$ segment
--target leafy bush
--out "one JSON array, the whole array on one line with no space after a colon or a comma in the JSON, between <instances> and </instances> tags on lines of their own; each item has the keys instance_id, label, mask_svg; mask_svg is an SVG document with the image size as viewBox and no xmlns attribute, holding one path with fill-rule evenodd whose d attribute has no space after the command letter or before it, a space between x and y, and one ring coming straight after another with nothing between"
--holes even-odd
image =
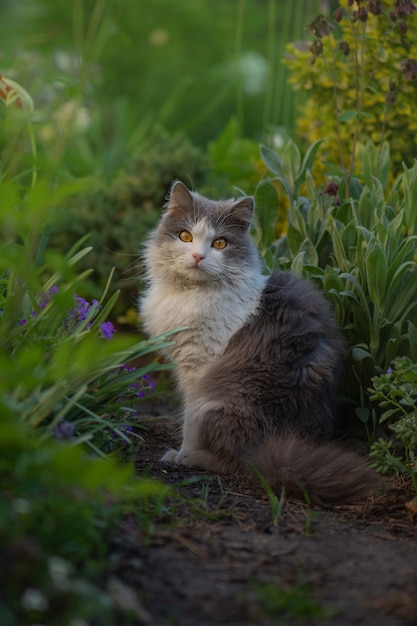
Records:
<instances>
[{"instance_id":1,"label":"leafy bush","mask_svg":"<svg viewBox=\"0 0 417 626\"><path fill-rule=\"evenodd\" d=\"M108 557L110 533L123 533L123 521L127 515L132 516L139 528L146 534L153 516L158 514L159 504L168 492L167 488L155 482L135 479L132 467L122 467L109 458L98 460L89 459L80 447L39 442L25 423L3 417L0 422L0 489L2 496L0 507L0 551L3 567L0 577L2 596L0 603L0 622L6 626L29 626L34 623L73 624L79 619L82 624L91 619L100 620L100 624L111 626L138 617L136 606L123 607L112 590L115 583L124 586L112 573L108 565Z\"/></svg>"},{"instance_id":2,"label":"leafy bush","mask_svg":"<svg viewBox=\"0 0 417 626\"><path fill-rule=\"evenodd\" d=\"M400 171L404 160L414 153L417 124L414 113L417 46L415 35L417 24L414 4L407 1L379 0L375 2L340 2L332 20L320 14L309 26L309 31L313 36L313 42L305 47L294 43L288 47L289 57L285 62L291 71L290 82L295 90L302 90L308 95L297 122L297 130L309 145L320 139L326 139L323 149L323 160L348 172L349 179L358 165L357 157L369 138L380 147L386 140L390 147L393 173ZM317 164L316 171L323 173L323 167Z\"/></svg>"},{"instance_id":3,"label":"leafy bush","mask_svg":"<svg viewBox=\"0 0 417 626\"><path fill-rule=\"evenodd\" d=\"M108 283L100 300L90 302L80 295L91 270L77 272L77 265L90 251L77 245L64 257L47 246L52 211L85 188L85 181L59 182L36 170L36 144L31 124L32 100L19 85L0 76L0 99L7 107L2 111L12 123L6 130L16 132L4 146L0 183L0 432L0 558L5 567L0 577L3 594L0 603L0 620L2 624L14 626L48 623L68 625L94 620L109 626L119 623L122 613L128 623L142 617L140 601L134 596L128 610L121 605L114 587L124 587L120 580L110 578L107 557L109 532L121 532L126 514L133 519L138 532L147 533L166 489L151 481L135 478L133 467L117 464L114 458L104 457L109 441L129 443L136 432L131 432L131 421L138 428L141 397L153 389L148 373L165 367L156 361L135 368L128 363L162 347L167 337L151 341L138 341L136 337L114 336L115 328L108 318L118 296L117 292L108 298ZM17 174L18 164L28 162L32 167ZM20 154L17 149L27 146L27 136L32 151Z\"/></svg>"},{"instance_id":4,"label":"leafy bush","mask_svg":"<svg viewBox=\"0 0 417 626\"><path fill-rule=\"evenodd\" d=\"M370 399L376 402L382 410L379 423L389 423L389 427L394 431L397 442L387 441L381 438L373 444L370 455L372 459L374 467L382 474L405 472L410 475L416 492L417 492L417 364L407 357L397 357L387 371L373 378L370 390Z\"/></svg>"},{"instance_id":5,"label":"leafy bush","mask_svg":"<svg viewBox=\"0 0 417 626\"><path fill-rule=\"evenodd\" d=\"M201 186L208 170L208 162L201 151L182 135L173 136L160 129L155 129L147 138L131 148L129 159L125 154L125 160L113 180L102 186L95 184L93 188L57 208L49 240L50 246L59 250L70 250L81 237L88 233L87 243L93 248L87 259L80 260L79 268L95 267L90 279L89 291L95 296L104 288L111 269L115 268L111 289L122 289L122 297L117 306L118 310L124 310L135 300L138 287L138 267L139 245L159 217L161 207L172 180L179 178L190 181L192 185Z\"/></svg>"},{"instance_id":6,"label":"leafy bush","mask_svg":"<svg viewBox=\"0 0 417 626\"><path fill-rule=\"evenodd\" d=\"M414 208L417 195L417 161L410 170L406 167L385 201L381 169L389 166L389 155L386 147L382 164L376 147L369 142L363 152L363 169L367 185L363 186L357 178L352 180L351 188L356 194L344 200L344 181L335 177L321 189L317 188L309 171L320 144L314 144L302 160L298 149L291 141L285 148L281 156L264 146L261 151L263 158L273 177L264 177L259 184L255 196L257 219L256 237L269 265L288 268L310 278L320 285L331 302L350 349L350 362L344 382L344 393L357 403L356 416L366 423L375 416L365 396L371 378L376 372L386 369L395 356L407 354L416 359L417 320L416 281L417 226ZM276 183L280 181L290 200L287 233L278 240L276 234L279 217ZM301 183L305 180L306 196L300 195Z\"/></svg>"}]
</instances>

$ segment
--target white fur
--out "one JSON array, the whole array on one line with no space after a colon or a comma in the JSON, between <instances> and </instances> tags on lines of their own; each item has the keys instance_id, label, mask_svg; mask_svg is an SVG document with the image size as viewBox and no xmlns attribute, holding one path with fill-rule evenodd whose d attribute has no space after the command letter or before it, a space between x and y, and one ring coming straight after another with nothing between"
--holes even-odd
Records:
<instances>
[{"instance_id":1,"label":"white fur","mask_svg":"<svg viewBox=\"0 0 417 626\"><path fill-rule=\"evenodd\" d=\"M146 331L152 336L183 326L188 327L174 336L175 345L167 350L167 357L178 365L177 372L179 387L185 398L192 392L194 382L203 372L206 365L223 352L230 338L248 319L257 309L266 278L261 274L258 262L252 262L240 267L229 268L221 251L211 246L215 233L202 220L193 227L193 242L184 244L180 239L164 244L165 251L161 251L151 238L146 252L149 286L142 298L140 311ZM220 278L226 272L233 273L233 280L226 282ZM193 253L202 254L205 258L196 266Z\"/></svg>"}]
</instances>

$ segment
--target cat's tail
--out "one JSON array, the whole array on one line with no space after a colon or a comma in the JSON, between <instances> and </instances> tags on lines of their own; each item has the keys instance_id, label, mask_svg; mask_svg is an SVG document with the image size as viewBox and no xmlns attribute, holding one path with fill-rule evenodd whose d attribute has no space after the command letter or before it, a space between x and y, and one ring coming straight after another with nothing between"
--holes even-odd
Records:
<instances>
[{"instance_id":1,"label":"cat's tail","mask_svg":"<svg viewBox=\"0 0 417 626\"><path fill-rule=\"evenodd\" d=\"M381 489L381 480L366 464L366 459L333 443L322 443L303 439L294 434L288 434L267 441L247 459L250 466L256 468L255 474L260 473L276 494L280 495L283 488L286 494L293 494L315 504L349 504L362 500Z\"/></svg>"}]
</instances>

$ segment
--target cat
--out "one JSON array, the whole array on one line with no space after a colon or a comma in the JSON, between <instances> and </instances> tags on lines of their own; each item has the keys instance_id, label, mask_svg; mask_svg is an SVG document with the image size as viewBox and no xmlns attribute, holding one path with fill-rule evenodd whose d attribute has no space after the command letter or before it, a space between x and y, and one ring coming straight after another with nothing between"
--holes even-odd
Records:
<instances>
[{"instance_id":1,"label":"cat","mask_svg":"<svg viewBox=\"0 0 417 626\"><path fill-rule=\"evenodd\" d=\"M275 270L270 276L263 275L260 257L249 231L253 219L254 205L252 197L215 201L190 190L177 180L172 186L161 220L145 244L144 255L146 285L140 300L139 311L146 331L151 337L178 328L171 346L165 349L165 356L176 365L175 376L183 402L182 443L180 450L168 450L161 461L221 473L243 472L253 476L261 474L278 495L282 489L317 504L354 502L377 490L378 480L362 458L330 441L334 433L336 393L345 347L329 304L314 284L288 271Z\"/></svg>"}]
</instances>

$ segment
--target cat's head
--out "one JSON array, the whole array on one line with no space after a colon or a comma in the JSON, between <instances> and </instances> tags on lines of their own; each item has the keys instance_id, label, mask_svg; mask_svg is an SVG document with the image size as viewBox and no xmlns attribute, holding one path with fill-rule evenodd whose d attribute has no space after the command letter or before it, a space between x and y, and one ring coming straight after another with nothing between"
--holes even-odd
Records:
<instances>
[{"instance_id":1,"label":"cat's head","mask_svg":"<svg viewBox=\"0 0 417 626\"><path fill-rule=\"evenodd\" d=\"M253 200L249 196L237 199L215 201L206 198L195 192L191 192L183 183L177 181L172 186L163 215L157 228L149 241L146 255L148 267L151 274L161 276L177 282L207 284L229 284L238 277L260 269L258 256L248 231L253 217Z\"/></svg>"}]
</instances>

